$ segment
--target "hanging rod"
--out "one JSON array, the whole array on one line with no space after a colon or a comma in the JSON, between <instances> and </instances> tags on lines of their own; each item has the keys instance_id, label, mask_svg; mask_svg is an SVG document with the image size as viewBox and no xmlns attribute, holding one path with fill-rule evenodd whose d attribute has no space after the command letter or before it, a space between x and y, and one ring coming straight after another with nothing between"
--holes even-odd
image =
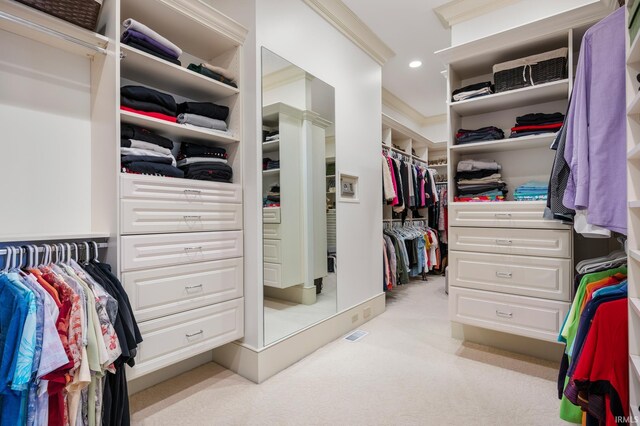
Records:
<instances>
[{"instance_id":1,"label":"hanging rod","mask_svg":"<svg viewBox=\"0 0 640 426\"><path fill-rule=\"evenodd\" d=\"M85 41L47 27L22 18L0 11L0 18L10 22L22 25L26 27L62 40L74 43L93 50L99 53L104 54L108 53L106 49L92 44Z\"/></svg>"},{"instance_id":2,"label":"hanging rod","mask_svg":"<svg viewBox=\"0 0 640 426\"><path fill-rule=\"evenodd\" d=\"M403 221L425 221L428 219L426 218L408 218ZM397 221L402 221L402 219L383 219L383 221L390 221L388 222Z\"/></svg>"},{"instance_id":3,"label":"hanging rod","mask_svg":"<svg viewBox=\"0 0 640 426\"><path fill-rule=\"evenodd\" d=\"M58 243L46 244L52 246L52 250L56 250L56 246L61 244L65 246L65 252L67 248L66 244L69 244L71 251L76 250L80 251L80 249L84 249L84 242L90 243L90 247L94 249L95 245L91 244L91 241L83 241L81 242L76 242L74 247L74 243ZM36 244L38 254L46 251L42 244L38 245ZM97 247L101 249L108 247L108 243L97 243ZM5 247L17 247L15 248L23 247L27 247L30 245L16 245L6 244ZM0 251L0 256L8 254L6 248L2 248Z\"/></svg>"}]
</instances>

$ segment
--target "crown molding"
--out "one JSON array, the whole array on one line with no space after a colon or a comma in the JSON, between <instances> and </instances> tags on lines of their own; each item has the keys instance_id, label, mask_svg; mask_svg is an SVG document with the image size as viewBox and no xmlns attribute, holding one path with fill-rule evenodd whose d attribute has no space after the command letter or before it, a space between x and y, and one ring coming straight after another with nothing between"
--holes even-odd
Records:
<instances>
[{"instance_id":1,"label":"crown molding","mask_svg":"<svg viewBox=\"0 0 640 426\"><path fill-rule=\"evenodd\" d=\"M313 77L295 65L290 65L282 69L265 75L262 80L262 88L266 91L292 83L296 81L306 79L311 81Z\"/></svg>"},{"instance_id":2,"label":"crown molding","mask_svg":"<svg viewBox=\"0 0 640 426\"><path fill-rule=\"evenodd\" d=\"M453 0L433 9L434 12L442 24L444 28L448 29L455 25L483 15L495 10L520 1L521 0Z\"/></svg>"},{"instance_id":3,"label":"crown molding","mask_svg":"<svg viewBox=\"0 0 640 426\"><path fill-rule=\"evenodd\" d=\"M190 18L207 26L226 36L239 44L243 44L245 42L248 32L246 28L236 21L223 14L202 0L159 0L163 3L173 8L180 14L187 14Z\"/></svg>"},{"instance_id":4,"label":"crown molding","mask_svg":"<svg viewBox=\"0 0 640 426\"><path fill-rule=\"evenodd\" d=\"M419 112L394 94L383 87L382 90L382 104L395 111L403 115L421 127L440 123L446 121L446 114L435 115L433 116L426 116Z\"/></svg>"},{"instance_id":5,"label":"crown molding","mask_svg":"<svg viewBox=\"0 0 640 426\"><path fill-rule=\"evenodd\" d=\"M375 60L379 65L384 65L391 57L395 56L395 52L387 45L350 9L340 0L304 0L304 2L355 44Z\"/></svg>"},{"instance_id":6,"label":"crown molding","mask_svg":"<svg viewBox=\"0 0 640 426\"><path fill-rule=\"evenodd\" d=\"M394 118L382 112L382 123L384 127L390 128L401 134L404 137L409 138L416 142L420 145L424 145L429 148L433 147L435 143L422 135L411 129Z\"/></svg>"}]
</instances>

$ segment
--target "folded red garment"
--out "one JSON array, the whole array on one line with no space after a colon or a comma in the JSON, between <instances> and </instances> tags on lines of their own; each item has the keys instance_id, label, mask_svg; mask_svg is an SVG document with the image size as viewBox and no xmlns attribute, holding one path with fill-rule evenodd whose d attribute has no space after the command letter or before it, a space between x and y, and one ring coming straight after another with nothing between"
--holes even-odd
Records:
<instances>
[{"instance_id":1,"label":"folded red garment","mask_svg":"<svg viewBox=\"0 0 640 426\"><path fill-rule=\"evenodd\" d=\"M558 123L540 125L516 126L512 128L511 129L512 132L524 131L533 130L543 130L547 129L551 130L556 129L560 129L564 123L560 122Z\"/></svg>"},{"instance_id":2,"label":"folded red garment","mask_svg":"<svg viewBox=\"0 0 640 426\"><path fill-rule=\"evenodd\" d=\"M175 123L177 122L177 118L173 116L169 116L164 114L154 112L150 112L133 109L125 106L120 106L121 110L122 110L135 113L146 116L171 122Z\"/></svg>"}]
</instances>

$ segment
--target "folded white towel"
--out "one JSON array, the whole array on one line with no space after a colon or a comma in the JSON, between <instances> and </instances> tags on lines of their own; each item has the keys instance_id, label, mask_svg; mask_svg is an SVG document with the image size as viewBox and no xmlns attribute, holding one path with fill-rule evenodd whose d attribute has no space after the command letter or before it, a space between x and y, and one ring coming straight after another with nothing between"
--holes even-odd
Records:
<instances>
[{"instance_id":1,"label":"folded white towel","mask_svg":"<svg viewBox=\"0 0 640 426\"><path fill-rule=\"evenodd\" d=\"M236 75L227 69L209 64L207 63L202 63L201 66L205 67L211 71L221 75L226 78L230 80L235 81L236 79Z\"/></svg>"},{"instance_id":2,"label":"folded white towel","mask_svg":"<svg viewBox=\"0 0 640 426\"><path fill-rule=\"evenodd\" d=\"M127 30L131 29L137 31L146 35L152 38L169 49L173 51L179 57L183 52L179 47L167 39L145 25L131 18L127 19L123 22L123 27Z\"/></svg>"}]
</instances>

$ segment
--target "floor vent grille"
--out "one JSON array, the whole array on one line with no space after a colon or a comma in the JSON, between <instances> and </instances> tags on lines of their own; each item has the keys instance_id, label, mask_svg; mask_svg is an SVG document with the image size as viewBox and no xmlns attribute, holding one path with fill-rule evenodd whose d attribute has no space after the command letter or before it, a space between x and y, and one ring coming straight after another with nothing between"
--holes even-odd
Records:
<instances>
[{"instance_id":1,"label":"floor vent grille","mask_svg":"<svg viewBox=\"0 0 640 426\"><path fill-rule=\"evenodd\" d=\"M355 342L363 338L367 335L369 334L369 333L363 330L355 330L355 331L345 337L344 339L351 342Z\"/></svg>"}]
</instances>

